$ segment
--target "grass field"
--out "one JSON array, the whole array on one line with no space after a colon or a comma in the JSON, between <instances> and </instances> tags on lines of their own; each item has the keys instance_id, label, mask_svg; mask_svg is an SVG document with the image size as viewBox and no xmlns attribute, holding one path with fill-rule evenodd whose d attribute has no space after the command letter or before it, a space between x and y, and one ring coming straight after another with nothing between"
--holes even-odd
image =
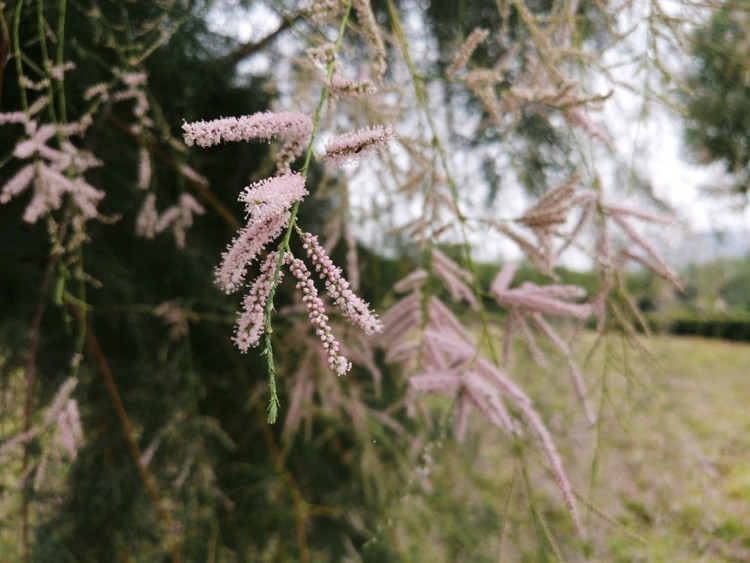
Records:
<instances>
[{"instance_id":1,"label":"grass field","mask_svg":"<svg viewBox=\"0 0 750 563\"><path fill-rule=\"evenodd\" d=\"M515 375L533 395L560 447L569 474L580 500L588 537L584 540L578 539L539 449L514 445L500 432L475 415L476 437L463 444L437 438L430 456L434 459L425 495L405 495L390 512L391 532L402 549L401 558L414 561L580 560L601 561L750 561L750 345L692 338L655 337L646 342L651 358L614 339L600 344L585 364L586 377L599 411L598 424L590 426L573 400L569 382L561 369L558 378L525 362ZM585 336L581 360L595 339Z\"/></svg>"},{"instance_id":2,"label":"grass field","mask_svg":"<svg viewBox=\"0 0 750 563\"><path fill-rule=\"evenodd\" d=\"M633 391L624 408L619 427L611 413L602 426L607 444L602 446L602 460L592 498L596 499L598 490L612 503L618 520L638 533L645 542L634 542L615 531L608 541L612 553L622 560L677 561L750 561L750 345L692 338L661 338L652 339L648 345L654 356L652 362L640 361L633 368L644 373L642 386Z\"/></svg>"}]
</instances>

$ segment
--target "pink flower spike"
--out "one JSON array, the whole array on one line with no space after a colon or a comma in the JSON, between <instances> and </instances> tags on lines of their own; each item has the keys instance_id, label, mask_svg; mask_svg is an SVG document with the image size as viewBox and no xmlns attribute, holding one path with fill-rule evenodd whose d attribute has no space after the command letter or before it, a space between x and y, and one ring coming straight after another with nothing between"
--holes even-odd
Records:
<instances>
[{"instance_id":1,"label":"pink flower spike","mask_svg":"<svg viewBox=\"0 0 750 563\"><path fill-rule=\"evenodd\" d=\"M621 215L627 215L639 218L646 221L664 224L668 224L673 221L668 217L642 209L619 205L607 205L607 208L611 213Z\"/></svg>"},{"instance_id":2,"label":"pink flower spike","mask_svg":"<svg viewBox=\"0 0 750 563\"><path fill-rule=\"evenodd\" d=\"M184 139L188 146L195 144L202 147L209 147L224 142L248 141L252 139L269 139L273 137L280 137L286 140L295 141L306 141L313 129L312 119L306 114L299 112L273 112L267 111L237 118L233 117L190 123L183 123Z\"/></svg>"},{"instance_id":3,"label":"pink flower spike","mask_svg":"<svg viewBox=\"0 0 750 563\"><path fill-rule=\"evenodd\" d=\"M316 335L320 338L330 368L339 376L344 375L350 370L351 364L345 357L339 354L340 345L332 333L324 307L312 280L310 272L302 261L287 254L285 260L297 282L296 286L303 294L302 300L307 309L310 322L315 328Z\"/></svg>"},{"instance_id":4,"label":"pink flower spike","mask_svg":"<svg viewBox=\"0 0 750 563\"><path fill-rule=\"evenodd\" d=\"M326 288L334 303L350 321L363 329L367 335L382 331L382 323L370 309L368 304L351 290L349 283L342 275L341 269L335 266L318 241L317 237L305 232L302 236L303 247L321 278L325 281Z\"/></svg>"},{"instance_id":5,"label":"pink flower spike","mask_svg":"<svg viewBox=\"0 0 750 563\"><path fill-rule=\"evenodd\" d=\"M24 124L28 122L29 118L27 114L23 112L5 112L0 114L0 125L3 125L9 123Z\"/></svg>"},{"instance_id":6,"label":"pink flower spike","mask_svg":"<svg viewBox=\"0 0 750 563\"><path fill-rule=\"evenodd\" d=\"M247 266L253 262L266 244L278 236L287 224L290 217L289 213L284 213L252 224L242 229L239 234L232 242L222 256L223 260L221 265L216 269L215 282L227 293L232 293L244 284L245 275Z\"/></svg>"},{"instance_id":7,"label":"pink flower spike","mask_svg":"<svg viewBox=\"0 0 750 563\"><path fill-rule=\"evenodd\" d=\"M264 311L272 285L275 269L278 259L278 252L273 252L268 254L260 268L260 272L243 301L243 310L236 323L235 332L233 339L238 348L243 352L247 352L249 348L257 345L264 330ZM284 271L279 271L277 282L281 280Z\"/></svg>"},{"instance_id":8,"label":"pink flower spike","mask_svg":"<svg viewBox=\"0 0 750 563\"><path fill-rule=\"evenodd\" d=\"M420 288L428 278L428 274L424 269L418 268L397 282L393 287L394 292L398 293L402 293L413 290L416 290Z\"/></svg>"},{"instance_id":9,"label":"pink flower spike","mask_svg":"<svg viewBox=\"0 0 750 563\"><path fill-rule=\"evenodd\" d=\"M380 125L343 134L332 138L326 145L326 154L324 158L328 164L333 166L351 163L359 156L364 156L375 151L384 149L390 141L397 138L391 125Z\"/></svg>"},{"instance_id":10,"label":"pink flower spike","mask_svg":"<svg viewBox=\"0 0 750 563\"><path fill-rule=\"evenodd\" d=\"M531 290L527 287L508 290L496 296L498 303L507 307L519 307L528 311L563 316L572 316L585 321L593 312L592 306L587 303L580 304L568 302L548 297L541 292Z\"/></svg>"},{"instance_id":11,"label":"pink flower spike","mask_svg":"<svg viewBox=\"0 0 750 563\"><path fill-rule=\"evenodd\" d=\"M409 387L414 390L429 393L439 393L451 397L455 396L462 384L461 379L452 371L426 371L426 372L411 376L408 380Z\"/></svg>"},{"instance_id":12,"label":"pink flower spike","mask_svg":"<svg viewBox=\"0 0 750 563\"><path fill-rule=\"evenodd\" d=\"M441 278L452 297L456 301L460 301L463 297L474 311L479 309L479 304L472 290L467 284L472 282L472 277L470 273L464 269L460 267L443 253L434 247L432 254L432 268L434 273Z\"/></svg>"},{"instance_id":13,"label":"pink flower spike","mask_svg":"<svg viewBox=\"0 0 750 563\"><path fill-rule=\"evenodd\" d=\"M396 343L404 341L415 328L420 326L422 322L422 316L420 302L420 295L416 292L413 293L395 303L384 315L382 321L385 329L378 338L379 343L385 348L389 348Z\"/></svg>"},{"instance_id":14,"label":"pink flower spike","mask_svg":"<svg viewBox=\"0 0 750 563\"><path fill-rule=\"evenodd\" d=\"M19 170L5 185L0 193L0 204L7 203L12 198L26 190L33 179L35 174L34 164L28 164Z\"/></svg>"},{"instance_id":15,"label":"pink flower spike","mask_svg":"<svg viewBox=\"0 0 750 563\"><path fill-rule=\"evenodd\" d=\"M490 288L490 292L496 295L500 295L503 292L508 289L518 267L518 265L514 263L506 263L495 278Z\"/></svg>"},{"instance_id":16,"label":"pink flower spike","mask_svg":"<svg viewBox=\"0 0 750 563\"><path fill-rule=\"evenodd\" d=\"M157 225L159 217L155 202L155 194L150 193L145 199L139 212L136 219L135 231L138 236L150 239L154 237L157 231Z\"/></svg>"},{"instance_id":17,"label":"pink flower spike","mask_svg":"<svg viewBox=\"0 0 750 563\"><path fill-rule=\"evenodd\" d=\"M305 188L305 179L300 173L289 173L281 176L272 177L252 184L244 189L238 199L246 204L246 210L253 220L261 220L280 214L290 208L292 204L302 199L309 193Z\"/></svg>"}]
</instances>

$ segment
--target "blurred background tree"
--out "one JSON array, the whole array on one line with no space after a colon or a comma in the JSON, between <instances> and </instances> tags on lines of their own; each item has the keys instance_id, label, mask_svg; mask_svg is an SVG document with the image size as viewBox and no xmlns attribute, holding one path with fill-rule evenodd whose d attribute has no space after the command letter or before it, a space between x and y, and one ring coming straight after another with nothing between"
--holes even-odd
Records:
<instances>
[{"instance_id":1,"label":"blurred background tree","mask_svg":"<svg viewBox=\"0 0 750 563\"><path fill-rule=\"evenodd\" d=\"M725 7L715 11L707 23L695 31L692 37L692 48L693 60L688 68L686 101L687 117L685 135L687 143L697 161L704 164L720 161L731 178L733 191L746 197L750 186L750 114L747 110L750 99L750 15L746 4L728 2Z\"/></svg>"}]
</instances>

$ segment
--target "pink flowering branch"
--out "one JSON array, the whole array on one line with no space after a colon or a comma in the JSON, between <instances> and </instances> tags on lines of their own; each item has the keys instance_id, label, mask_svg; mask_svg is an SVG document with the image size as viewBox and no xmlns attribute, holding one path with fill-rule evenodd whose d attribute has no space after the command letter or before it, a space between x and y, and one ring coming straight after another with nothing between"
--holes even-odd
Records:
<instances>
[{"instance_id":1,"label":"pink flowering branch","mask_svg":"<svg viewBox=\"0 0 750 563\"><path fill-rule=\"evenodd\" d=\"M379 125L339 135L331 139L325 146L326 150L325 160L329 165L336 166L350 163L361 157L386 148L389 142L396 137L391 125Z\"/></svg>"},{"instance_id":2,"label":"pink flowering branch","mask_svg":"<svg viewBox=\"0 0 750 563\"><path fill-rule=\"evenodd\" d=\"M280 235L282 231L289 221L290 213L284 213L251 224L241 230L239 234L232 242L226 252L222 254L222 264L217 268L215 278L217 284L227 293L232 293L241 287L244 283L247 268L258 256L261 251L267 244Z\"/></svg>"},{"instance_id":3,"label":"pink flowering branch","mask_svg":"<svg viewBox=\"0 0 750 563\"><path fill-rule=\"evenodd\" d=\"M266 140L276 137L288 140L304 142L309 138L313 128L313 121L308 115L298 112L274 112L270 111L237 118L231 117L182 124L185 142L189 147L195 144L201 147L208 147L225 142L249 141L255 139L262 139Z\"/></svg>"},{"instance_id":4,"label":"pink flowering branch","mask_svg":"<svg viewBox=\"0 0 750 563\"><path fill-rule=\"evenodd\" d=\"M260 275L251 287L238 323L235 343L244 351L264 337L264 354L267 360L271 397L268 410L268 422L275 422L280 404L276 393L271 321L275 292L281 277L281 268L286 263L297 280L296 287L302 292L309 319L322 343L330 368L339 375L345 374L352 365L339 351L340 346L332 333L325 310L310 273L303 261L290 254L290 237L295 228L302 239L305 250L334 303L348 319L359 326L368 334L382 330L382 324L365 301L354 294L348 281L343 278L341 269L335 266L313 236L300 230L296 222L300 201L308 194L305 183L313 152L313 144L320 122L329 87L336 83L333 79L335 55L341 44L352 5L351 0L347 4L328 65L327 73L314 118L297 112L265 112L237 118L227 118L183 124L185 144L207 147L224 142L243 141L281 137L286 143L276 157L279 175L253 184L245 188L239 198L245 205L248 223L230 245L216 273L216 282L229 294L245 284L246 269L258 256L266 245L286 230L276 250L264 261ZM394 134L389 126L369 129L336 138L329 145L335 157L369 152L384 145ZM299 173L290 171L291 162L300 154L306 142L307 146L304 163Z\"/></svg>"},{"instance_id":5,"label":"pink flowering branch","mask_svg":"<svg viewBox=\"0 0 750 563\"><path fill-rule=\"evenodd\" d=\"M335 305L339 308L343 315L363 330L368 335L382 331L382 323L370 309L368 304L351 290L349 282L343 277L341 269L333 264L318 241L317 237L303 231L300 236L303 242L303 247L316 270L325 283L326 288Z\"/></svg>"},{"instance_id":6,"label":"pink flowering branch","mask_svg":"<svg viewBox=\"0 0 750 563\"><path fill-rule=\"evenodd\" d=\"M17 159L31 159L35 161L24 166L0 189L0 204L4 204L25 191L29 186L33 186L33 195L24 212L23 219L29 223L36 223L40 217L61 208L66 194L76 207L78 220L89 220L98 216L98 204L105 196L104 192L93 187L83 179L84 171L103 164L91 154L80 150L65 138L72 134L83 134L92 121L89 115L76 122L60 125L45 124L41 126L28 115L25 122L28 138L18 143L11 154ZM46 144L55 139L59 141L57 149ZM18 120L12 115L8 119Z\"/></svg>"},{"instance_id":7,"label":"pink flowering branch","mask_svg":"<svg viewBox=\"0 0 750 563\"><path fill-rule=\"evenodd\" d=\"M437 248L433 248L432 253L432 271L443 281L451 296L456 301L465 300L475 311L479 309L479 305L478 301L469 285L473 280L472 275L466 270L460 267L452 260Z\"/></svg>"},{"instance_id":8,"label":"pink flowering branch","mask_svg":"<svg viewBox=\"0 0 750 563\"><path fill-rule=\"evenodd\" d=\"M316 335L320 338L330 368L339 376L343 375L349 371L351 364L346 358L339 354L340 345L333 335L329 324L324 305L311 278L311 274L302 260L293 257L287 253L284 260L297 280L297 289L301 291L303 295L302 300L307 309L310 322L315 328Z\"/></svg>"},{"instance_id":9,"label":"pink flowering branch","mask_svg":"<svg viewBox=\"0 0 750 563\"><path fill-rule=\"evenodd\" d=\"M264 311L271 288L271 282L279 253L271 252L267 256L260 268L260 272L244 299L242 312L236 323L234 342L242 352L247 352L249 348L257 345L264 329Z\"/></svg>"}]
</instances>

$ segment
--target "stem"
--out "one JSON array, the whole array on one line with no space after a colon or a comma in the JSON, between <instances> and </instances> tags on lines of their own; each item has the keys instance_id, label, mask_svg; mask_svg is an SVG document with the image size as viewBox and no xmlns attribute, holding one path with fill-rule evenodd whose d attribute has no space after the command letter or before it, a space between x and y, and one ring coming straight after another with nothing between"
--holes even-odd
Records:
<instances>
[{"instance_id":1,"label":"stem","mask_svg":"<svg viewBox=\"0 0 750 563\"><path fill-rule=\"evenodd\" d=\"M19 89L21 96L21 101L23 109L27 114L29 108L26 90L21 83L24 76L20 44L20 18L23 2L19 0L17 3L14 18L13 40L14 56L16 63L19 85Z\"/></svg>"},{"instance_id":2,"label":"stem","mask_svg":"<svg viewBox=\"0 0 750 563\"><path fill-rule=\"evenodd\" d=\"M263 353L266 357L268 368L270 391L271 395L268 408L268 422L274 424L280 404L276 391L275 374L275 367L272 343L272 322L273 302L279 280L281 268L286 254L289 250L289 242L296 223L300 202L298 201L292 207L288 227L278 248L279 254L264 311L264 327L265 335L264 342L265 348ZM345 31L352 5L352 0L348 0L346 10L340 24L338 35L333 51L334 55L327 66L326 80L323 85L316 109L311 136L305 155L305 161L299 173L306 179L312 157L314 143L321 121L322 111L328 95L327 85L333 76L335 65L335 54L339 50Z\"/></svg>"},{"instance_id":3,"label":"stem","mask_svg":"<svg viewBox=\"0 0 750 563\"><path fill-rule=\"evenodd\" d=\"M48 112L52 123L58 123L54 107L54 94L52 84L53 78L49 72L52 65L49 56L46 43L45 28L45 22L43 12L43 0L37 0L37 21L40 49L44 65L44 69L49 76L50 82L47 87L49 102L47 105Z\"/></svg>"},{"instance_id":4,"label":"stem","mask_svg":"<svg viewBox=\"0 0 750 563\"><path fill-rule=\"evenodd\" d=\"M58 28L57 29L57 51L56 62L58 66L62 67L64 60L64 48L65 26L67 0L59 0ZM62 123L67 123L66 102L64 84L64 75L58 82L58 86L57 91L59 103L59 112Z\"/></svg>"}]
</instances>

